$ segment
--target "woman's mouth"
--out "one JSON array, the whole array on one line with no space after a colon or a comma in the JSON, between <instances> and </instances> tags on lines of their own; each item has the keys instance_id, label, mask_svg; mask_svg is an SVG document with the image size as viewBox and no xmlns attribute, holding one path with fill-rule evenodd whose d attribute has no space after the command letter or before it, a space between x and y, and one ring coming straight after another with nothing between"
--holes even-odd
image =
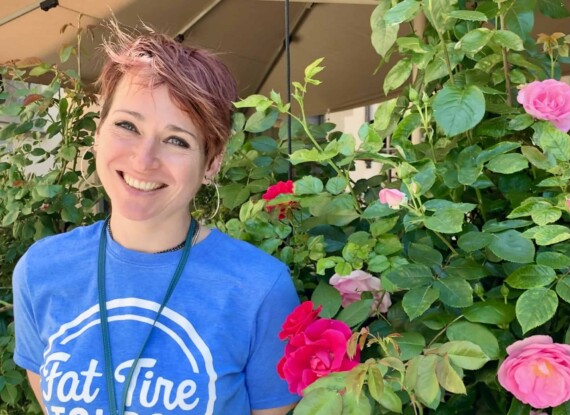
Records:
<instances>
[{"instance_id":1,"label":"woman's mouth","mask_svg":"<svg viewBox=\"0 0 570 415\"><path fill-rule=\"evenodd\" d=\"M153 191L167 186L162 183L142 181L134 178L123 172L119 172L119 173L125 182L128 186L137 190L145 191L150 192L148 191Z\"/></svg>"}]
</instances>

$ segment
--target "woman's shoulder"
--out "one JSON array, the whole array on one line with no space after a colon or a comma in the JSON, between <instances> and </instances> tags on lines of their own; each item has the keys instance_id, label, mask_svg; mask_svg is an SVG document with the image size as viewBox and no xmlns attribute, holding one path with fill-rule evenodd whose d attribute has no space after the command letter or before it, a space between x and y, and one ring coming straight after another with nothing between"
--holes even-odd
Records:
<instances>
[{"instance_id":1,"label":"woman's shoulder","mask_svg":"<svg viewBox=\"0 0 570 415\"><path fill-rule=\"evenodd\" d=\"M70 254L76 254L81 252L87 246L96 246L103 222L99 221L90 225L80 226L66 232L45 237L33 243L26 252L26 256L43 257L49 259L55 255Z\"/></svg>"}]
</instances>

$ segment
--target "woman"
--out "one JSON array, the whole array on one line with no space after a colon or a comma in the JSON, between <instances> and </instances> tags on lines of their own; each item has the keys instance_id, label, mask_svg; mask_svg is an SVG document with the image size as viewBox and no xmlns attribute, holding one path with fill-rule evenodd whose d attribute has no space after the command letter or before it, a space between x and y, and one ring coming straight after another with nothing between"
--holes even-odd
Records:
<instances>
[{"instance_id":1,"label":"woman","mask_svg":"<svg viewBox=\"0 0 570 415\"><path fill-rule=\"evenodd\" d=\"M276 373L276 364L283 350L277 336L279 325L299 302L285 266L272 257L243 242L234 240L218 231L200 227L189 215L189 205L201 185L209 183L220 169L223 148L230 132L232 102L237 94L234 80L225 66L205 50L185 47L162 35L151 33L134 38L117 31L117 42L104 45L108 58L99 80L103 105L95 142L97 172L112 204L111 219L37 241L20 260L14 274L14 304L16 328L15 362L27 370L31 384L46 413L56 415L238 414L279 415L289 412L296 400Z\"/></svg>"}]
</instances>

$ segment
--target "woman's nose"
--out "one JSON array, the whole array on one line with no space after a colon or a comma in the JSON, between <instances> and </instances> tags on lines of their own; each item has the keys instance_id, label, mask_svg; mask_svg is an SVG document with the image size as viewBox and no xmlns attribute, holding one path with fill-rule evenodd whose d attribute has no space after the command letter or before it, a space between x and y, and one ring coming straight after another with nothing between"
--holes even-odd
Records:
<instances>
[{"instance_id":1,"label":"woman's nose","mask_svg":"<svg viewBox=\"0 0 570 415\"><path fill-rule=\"evenodd\" d=\"M131 158L133 165L136 169L141 171L154 169L160 164L158 150L158 144L155 140L149 139L143 139L138 142L132 153Z\"/></svg>"}]
</instances>

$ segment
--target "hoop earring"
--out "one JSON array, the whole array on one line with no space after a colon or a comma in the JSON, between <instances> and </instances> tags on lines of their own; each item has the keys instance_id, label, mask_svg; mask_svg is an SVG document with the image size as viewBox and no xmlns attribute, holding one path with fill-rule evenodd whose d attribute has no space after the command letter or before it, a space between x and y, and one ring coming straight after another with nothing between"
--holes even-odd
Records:
<instances>
[{"instance_id":1,"label":"hoop earring","mask_svg":"<svg viewBox=\"0 0 570 415\"><path fill-rule=\"evenodd\" d=\"M92 175L96 171L94 170L89 174L85 173L84 165L87 165L87 173L88 173L89 169L89 161L85 157L87 153L91 153L94 159L94 146L89 146L83 153L79 160L79 169L81 177L84 183L88 186L97 188L102 187L101 183L96 184L88 181L88 177Z\"/></svg>"},{"instance_id":2,"label":"hoop earring","mask_svg":"<svg viewBox=\"0 0 570 415\"><path fill-rule=\"evenodd\" d=\"M207 180L206 186L214 188L216 200L215 210L210 216L206 217L200 217L200 222L206 222L210 221L215 218L219 211L221 203L221 199L220 195L219 186L212 178L205 177L205 180ZM199 213L200 209L196 205L196 197L193 197L193 203L194 211Z\"/></svg>"}]
</instances>

